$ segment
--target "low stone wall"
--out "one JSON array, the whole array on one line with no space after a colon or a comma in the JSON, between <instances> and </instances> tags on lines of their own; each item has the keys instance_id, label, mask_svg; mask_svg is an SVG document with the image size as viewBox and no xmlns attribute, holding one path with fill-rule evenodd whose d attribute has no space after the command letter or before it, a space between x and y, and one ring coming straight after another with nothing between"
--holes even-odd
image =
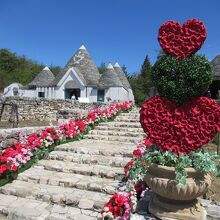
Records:
<instances>
[{"instance_id":1,"label":"low stone wall","mask_svg":"<svg viewBox=\"0 0 220 220\"><path fill-rule=\"evenodd\" d=\"M15 102L18 106L19 120L26 121L30 120L37 121L56 121L60 122L72 119L78 119L81 114L87 115L88 112L93 109L102 109L106 107L106 104L94 103L80 103L76 101L68 100L54 100L42 98L13 97L8 97L1 101L0 102L0 110L2 107L2 102L9 103ZM28 135L32 133L38 133L46 127L23 127L25 128L1 129L0 130L0 152L10 146L14 143L18 141L18 133L21 132L25 135ZM10 116L11 106L6 106L4 110L2 120L8 120Z\"/></svg>"},{"instance_id":2,"label":"low stone wall","mask_svg":"<svg viewBox=\"0 0 220 220\"><path fill-rule=\"evenodd\" d=\"M78 111L76 112L83 113L80 111L88 111L95 108L99 108L104 105L103 104L97 103L79 103L78 101L66 100L57 100L41 98L37 98L17 97L6 97L5 99L6 103L8 103L15 102L18 106L19 120L29 120L50 121L54 121L58 120L58 111L62 109L64 110L69 109L73 110L73 109ZM10 115L11 110L11 106L6 106L5 110L4 110L2 119L4 120L8 120ZM0 102L0 109L2 108L2 104Z\"/></svg>"},{"instance_id":3,"label":"low stone wall","mask_svg":"<svg viewBox=\"0 0 220 220\"><path fill-rule=\"evenodd\" d=\"M27 135L34 133L39 133L44 129L47 127L23 127L25 128L20 128L4 129L0 129L0 152L5 149L11 146L11 145L19 140L18 134L20 133L18 132L22 132L22 134L26 136Z\"/></svg>"}]
</instances>

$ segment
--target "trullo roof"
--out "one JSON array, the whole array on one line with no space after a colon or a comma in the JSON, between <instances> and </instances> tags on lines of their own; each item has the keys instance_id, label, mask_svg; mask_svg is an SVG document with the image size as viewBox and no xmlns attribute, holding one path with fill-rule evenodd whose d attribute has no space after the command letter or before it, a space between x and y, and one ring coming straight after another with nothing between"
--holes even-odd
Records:
<instances>
[{"instance_id":1,"label":"trullo roof","mask_svg":"<svg viewBox=\"0 0 220 220\"><path fill-rule=\"evenodd\" d=\"M121 82L122 82L123 87L127 90L131 88L127 78L125 75L125 74L121 68L118 63L115 63L114 67L115 71L118 75L118 78L119 76Z\"/></svg>"},{"instance_id":2,"label":"trullo roof","mask_svg":"<svg viewBox=\"0 0 220 220\"><path fill-rule=\"evenodd\" d=\"M117 73L115 71L112 65L113 64L109 64L106 69L104 73L102 74L100 79L99 82L99 86L100 88L117 87L123 87L122 82L121 82L119 77Z\"/></svg>"},{"instance_id":3,"label":"trullo roof","mask_svg":"<svg viewBox=\"0 0 220 220\"><path fill-rule=\"evenodd\" d=\"M30 86L45 87L46 87L50 85L51 83L55 78L53 74L49 68L47 67L45 67L32 81L32 82L27 85Z\"/></svg>"},{"instance_id":4,"label":"trullo roof","mask_svg":"<svg viewBox=\"0 0 220 220\"><path fill-rule=\"evenodd\" d=\"M68 70L69 68L73 67L78 74L82 81L84 81L86 86L97 86L100 76L99 72L97 68L90 55L86 49L84 45L83 44L71 58L67 63L65 66L57 76L53 83L53 85L57 85L57 84L62 78Z\"/></svg>"}]
</instances>

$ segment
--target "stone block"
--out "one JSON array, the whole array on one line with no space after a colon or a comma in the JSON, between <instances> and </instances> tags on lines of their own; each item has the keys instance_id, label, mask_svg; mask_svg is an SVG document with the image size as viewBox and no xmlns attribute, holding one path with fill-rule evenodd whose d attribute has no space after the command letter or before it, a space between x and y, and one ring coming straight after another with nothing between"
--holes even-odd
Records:
<instances>
[{"instance_id":1,"label":"stone block","mask_svg":"<svg viewBox=\"0 0 220 220\"><path fill-rule=\"evenodd\" d=\"M78 207L82 209L85 209L92 210L94 206L94 201L93 200L85 199L81 199L79 202Z\"/></svg>"}]
</instances>

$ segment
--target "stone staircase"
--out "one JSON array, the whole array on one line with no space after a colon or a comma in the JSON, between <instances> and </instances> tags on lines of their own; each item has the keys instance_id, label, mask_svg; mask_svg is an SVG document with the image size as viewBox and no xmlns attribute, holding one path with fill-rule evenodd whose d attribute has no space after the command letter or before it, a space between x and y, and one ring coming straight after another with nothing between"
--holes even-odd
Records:
<instances>
[{"instance_id":1,"label":"stone staircase","mask_svg":"<svg viewBox=\"0 0 220 220\"><path fill-rule=\"evenodd\" d=\"M7 215L9 219L59 220L69 219L78 220L90 220L97 219L99 211L115 191L115 189L123 177L124 173L123 168L131 158L133 150L136 148L136 143L144 138L144 134L139 123L139 115L137 109L133 109L130 113L123 113L112 122L102 123L89 133L84 139L77 142L68 143L57 146L54 151L50 153L47 159L41 160L31 168L20 174L16 180L0 188L0 213Z\"/></svg>"}]
</instances>

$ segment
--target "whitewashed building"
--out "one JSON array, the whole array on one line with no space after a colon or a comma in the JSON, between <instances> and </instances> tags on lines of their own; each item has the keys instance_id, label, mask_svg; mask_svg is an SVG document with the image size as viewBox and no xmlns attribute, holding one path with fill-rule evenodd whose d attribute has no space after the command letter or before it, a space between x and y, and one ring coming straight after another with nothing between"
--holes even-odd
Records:
<instances>
[{"instance_id":1,"label":"whitewashed building","mask_svg":"<svg viewBox=\"0 0 220 220\"><path fill-rule=\"evenodd\" d=\"M35 97L43 97L51 99L69 99L73 98L78 100L81 102L99 102L118 101L135 100L129 83L124 73L117 62L113 67L110 63L104 73L100 74L96 66L86 48L82 45L57 76L55 77L48 67L45 67L26 87L18 83L13 83L4 89L4 96L12 96Z\"/></svg>"}]
</instances>

